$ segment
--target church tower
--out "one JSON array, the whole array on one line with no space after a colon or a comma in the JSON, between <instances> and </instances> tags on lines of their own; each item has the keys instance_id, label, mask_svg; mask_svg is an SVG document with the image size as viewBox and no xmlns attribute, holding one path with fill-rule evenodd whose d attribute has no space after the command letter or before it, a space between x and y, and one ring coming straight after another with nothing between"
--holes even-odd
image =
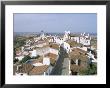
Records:
<instances>
[{"instance_id":1,"label":"church tower","mask_svg":"<svg viewBox=\"0 0 110 88\"><path fill-rule=\"evenodd\" d=\"M41 36L41 39L44 39L45 37L43 29L41 32L40 38Z\"/></svg>"},{"instance_id":2,"label":"church tower","mask_svg":"<svg viewBox=\"0 0 110 88\"><path fill-rule=\"evenodd\" d=\"M67 40L69 39L70 31L65 31L64 38L62 39Z\"/></svg>"}]
</instances>

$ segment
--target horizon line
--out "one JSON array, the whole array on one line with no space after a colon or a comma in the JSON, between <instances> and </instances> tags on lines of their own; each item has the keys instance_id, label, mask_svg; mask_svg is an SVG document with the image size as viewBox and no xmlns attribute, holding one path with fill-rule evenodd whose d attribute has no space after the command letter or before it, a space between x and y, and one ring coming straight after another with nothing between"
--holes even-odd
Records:
<instances>
[{"instance_id":1,"label":"horizon line","mask_svg":"<svg viewBox=\"0 0 110 88\"><path fill-rule=\"evenodd\" d=\"M85 33L84 32L86 33L96 33L97 35L97 32L85 32L86 31L83 32L69 32L72 33ZM43 33L41 32L18 32L21 33ZM43 32L46 33L65 33L63 32ZM14 30L14 32L15 32L15 31Z\"/></svg>"}]
</instances>

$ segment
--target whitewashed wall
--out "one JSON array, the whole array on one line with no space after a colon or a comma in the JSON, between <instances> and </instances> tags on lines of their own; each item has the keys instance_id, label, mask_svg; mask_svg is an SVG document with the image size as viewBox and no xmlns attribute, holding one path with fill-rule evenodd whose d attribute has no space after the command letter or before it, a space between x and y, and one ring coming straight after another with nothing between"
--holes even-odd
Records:
<instances>
[{"instance_id":1,"label":"whitewashed wall","mask_svg":"<svg viewBox=\"0 0 110 88\"><path fill-rule=\"evenodd\" d=\"M50 53L52 53L58 55L58 50L50 48Z\"/></svg>"}]
</instances>

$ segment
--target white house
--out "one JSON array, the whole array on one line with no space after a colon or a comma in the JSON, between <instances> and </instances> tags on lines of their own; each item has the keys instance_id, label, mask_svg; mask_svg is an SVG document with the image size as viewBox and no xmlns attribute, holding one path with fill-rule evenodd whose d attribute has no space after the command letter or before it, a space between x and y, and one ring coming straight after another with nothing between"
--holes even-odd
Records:
<instances>
[{"instance_id":1,"label":"white house","mask_svg":"<svg viewBox=\"0 0 110 88\"><path fill-rule=\"evenodd\" d=\"M22 51L22 55L29 55L29 52L28 51L24 51L23 53Z\"/></svg>"},{"instance_id":2,"label":"white house","mask_svg":"<svg viewBox=\"0 0 110 88\"><path fill-rule=\"evenodd\" d=\"M70 35L70 31L65 31L65 33L63 37L63 38L56 36L53 37L54 42L61 45L64 41L68 40L70 36L68 35Z\"/></svg>"},{"instance_id":3,"label":"white house","mask_svg":"<svg viewBox=\"0 0 110 88\"><path fill-rule=\"evenodd\" d=\"M58 55L58 53L59 51L55 49L51 48L49 49L49 53L52 53Z\"/></svg>"},{"instance_id":4,"label":"white house","mask_svg":"<svg viewBox=\"0 0 110 88\"><path fill-rule=\"evenodd\" d=\"M85 51L87 51L88 48L86 47L76 47Z\"/></svg>"},{"instance_id":5,"label":"white house","mask_svg":"<svg viewBox=\"0 0 110 88\"><path fill-rule=\"evenodd\" d=\"M40 40L40 37L35 37L34 40L34 42L38 42L36 41Z\"/></svg>"},{"instance_id":6,"label":"white house","mask_svg":"<svg viewBox=\"0 0 110 88\"><path fill-rule=\"evenodd\" d=\"M34 66L43 66L43 64L39 62L40 63L31 64Z\"/></svg>"},{"instance_id":7,"label":"white house","mask_svg":"<svg viewBox=\"0 0 110 88\"><path fill-rule=\"evenodd\" d=\"M64 42L60 45L66 50L67 53L71 51L70 46L68 43Z\"/></svg>"},{"instance_id":8,"label":"white house","mask_svg":"<svg viewBox=\"0 0 110 88\"><path fill-rule=\"evenodd\" d=\"M86 46L90 46L91 45L90 41L91 43L91 36L90 38L89 34L85 34L85 32L82 34L81 32L80 43Z\"/></svg>"},{"instance_id":9,"label":"white house","mask_svg":"<svg viewBox=\"0 0 110 88\"><path fill-rule=\"evenodd\" d=\"M78 43L80 43L80 37L75 37L72 39Z\"/></svg>"},{"instance_id":10,"label":"white house","mask_svg":"<svg viewBox=\"0 0 110 88\"><path fill-rule=\"evenodd\" d=\"M54 36L54 42L61 45L64 41L64 39L63 38L59 38L56 36Z\"/></svg>"},{"instance_id":11,"label":"white house","mask_svg":"<svg viewBox=\"0 0 110 88\"><path fill-rule=\"evenodd\" d=\"M65 31L64 38L63 37L64 41L65 41L69 39L70 31Z\"/></svg>"},{"instance_id":12,"label":"white house","mask_svg":"<svg viewBox=\"0 0 110 88\"><path fill-rule=\"evenodd\" d=\"M55 49L48 47L44 47L36 49L37 56L38 55L44 55L48 53L52 53L58 55L58 52L60 52L56 49Z\"/></svg>"},{"instance_id":13,"label":"white house","mask_svg":"<svg viewBox=\"0 0 110 88\"><path fill-rule=\"evenodd\" d=\"M19 61L23 59L24 58L23 54L22 56L16 56L15 58L19 60Z\"/></svg>"},{"instance_id":14,"label":"white house","mask_svg":"<svg viewBox=\"0 0 110 88\"><path fill-rule=\"evenodd\" d=\"M31 57L36 57L37 55L37 54L36 50L32 50L34 51L31 51Z\"/></svg>"},{"instance_id":15,"label":"white house","mask_svg":"<svg viewBox=\"0 0 110 88\"><path fill-rule=\"evenodd\" d=\"M28 46L33 42L30 40L26 40L26 45L24 46Z\"/></svg>"},{"instance_id":16,"label":"white house","mask_svg":"<svg viewBox=\"0 0 110 88\"><path fill-rule=\"evenodd\" d=\"M40 62L34 63L33 66L41 66L46 65L50 65L50 58L47 57L43 57L43 62L42 63Z\"/></svg>"},{"instance_id":17,"label":"white house","mask_svg":"<svg viewBox=\"0 0 110 88\"><path fill-rule=\"evenodd\" d=\"M35 43L35 46L38 47L42 47L48 44L44 41L39 41Z\"/></svg>"},{"instance_id":18,"label":"white house","mask_svg":"<svg viewBox=\"0 0 110 88\"><path fill-rule=\"evenodd\" d=\"M48 47L40 47L42 48L37 48L36 51L37 55L44 55L50 52L50 48Z\"/></svg>"},{"instance_id":19,"label":"white house","mask_svg":"<svg viewBox=\"0 0 110 88\"><path fill-rule=\"evenodd\" d=\"M22 53L24 51L24 47L22 45L21 50Z\"/></svg>"},{"instance_id":20,"label":"white house","mask_svg":"<svg viewBox=\"0 0 110 88\"><path fill-rule=\"evenodd\" d=\"M44 57L43 60L43 65L50 65L50 58L46 57Z\"/></svg>"},{"instance_id":21,"label":"white house","mask_svg":"<svg viewBox=\"0 0 110 88\"><path fill-rule=\"evenodd\" d=\"M75 42L76 41L78 43L80 43L84 45L85 46L90 46L91 45L90 41L91 43L91 38L89 34L85 34L85 32L80 34L82 35L79 37L75 37L73 38Z\"/></svg>"}]
</instances>

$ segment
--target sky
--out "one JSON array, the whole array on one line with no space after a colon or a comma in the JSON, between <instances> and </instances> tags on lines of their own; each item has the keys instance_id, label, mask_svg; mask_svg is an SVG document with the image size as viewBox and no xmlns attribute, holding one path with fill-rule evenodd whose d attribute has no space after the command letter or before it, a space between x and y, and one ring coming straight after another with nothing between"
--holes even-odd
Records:
<instances>
[{"instance_id":1,"label":"sky","mask_svg":"<svg viewBox=\"0 0 110 88\"><path fill-rule=\"evenodd\" d=\"M41 32L43 30L45 32L57 32L61 33L65 31L70 31L71 33L78 32L82 32L97 33L97 14L93 13L36 13L32 14L28 13L17 13L15 14L14 15L14 32Z\"/></svg>"}]
</instances>

